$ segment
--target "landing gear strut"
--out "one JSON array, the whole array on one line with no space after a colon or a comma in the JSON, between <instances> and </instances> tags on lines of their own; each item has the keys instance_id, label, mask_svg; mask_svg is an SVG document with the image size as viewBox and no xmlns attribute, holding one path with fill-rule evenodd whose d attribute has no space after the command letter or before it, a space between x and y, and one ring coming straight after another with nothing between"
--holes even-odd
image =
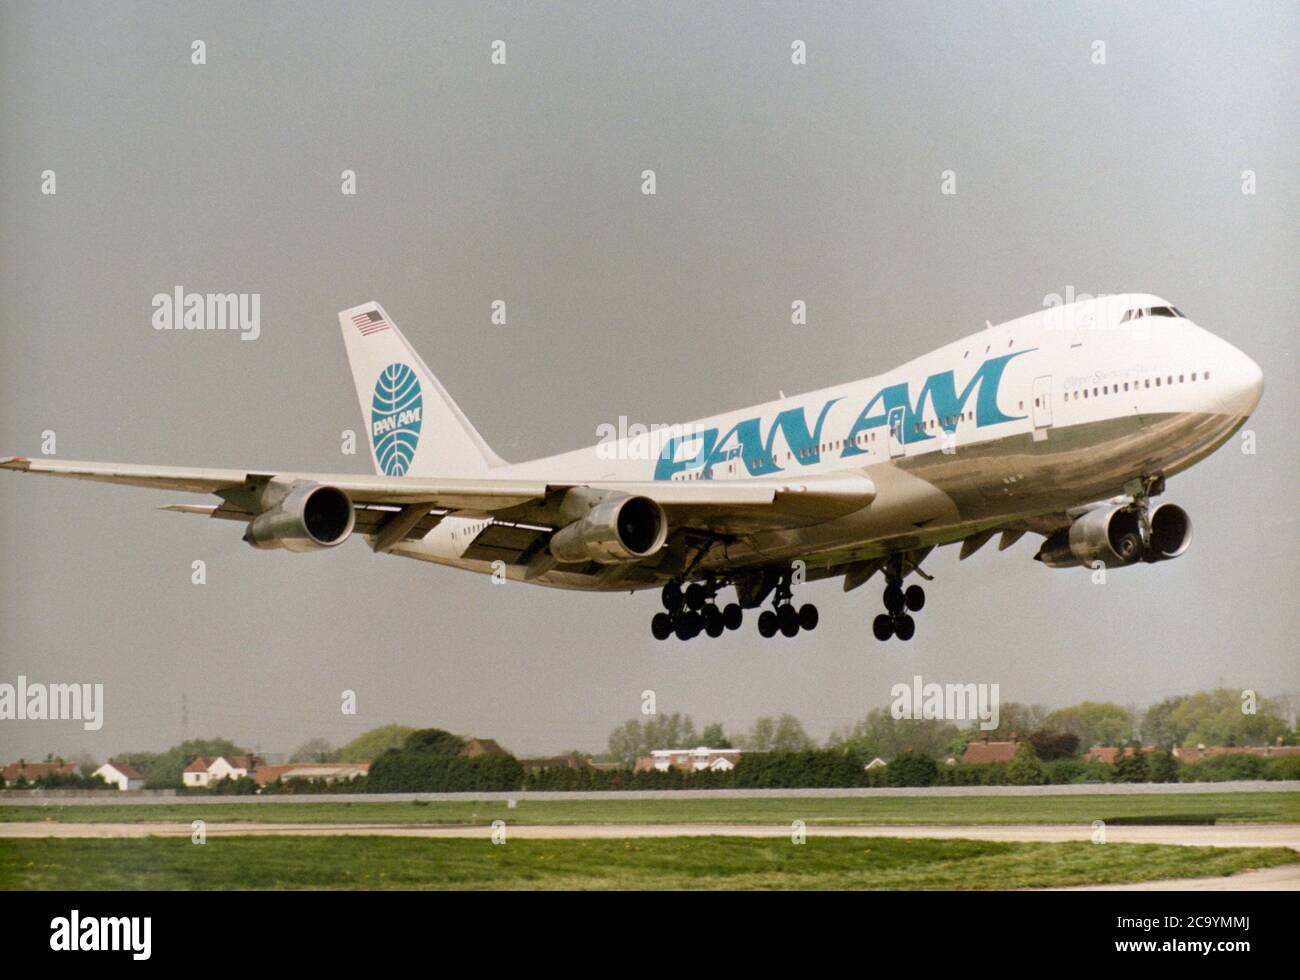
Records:
<instances>
[{"instance_id":1,"label":"landing gear strut","mask_svg":"<svg viewBox=\"0 0 1300 980\"><path fill-rule=\"evenodd\" d=\"M658 640L664 640L675 634L680 640L689 640L703 632L714 638L721 636L724 631L738 629L743 621L743 611L737 603L730 603L721 608L716 604L717 592L723 583L711 579L704 582L693 582L683 590L678 583L670 582L663 587L661 598L666 611L658 613L651 620L652 635Z\"/></svg>"},{"instance_id":2,"label":"landing gear strut","mask_svg":"<svg viewBox=\"0 0 1300 980\"><path fill-rule=\"evenodd\" d=\"M1149 552L1153 538L1152 531L1150 497L1162 494L1165 488L1165 480L1162 474L1148 474L1131 481L1130 486L1133 505L1137 510L1139 519L1140 541L1136 543L1136 548L1129 546L1130 554L1121 553L1121 557L1128 559L1135 559L1139 551L1143 553Z\"/></svg>"},{"instance_id":3,"label":"landing gear strut","mask_svg":"<svg viewBox=\"0 0 1300 980\"><path fill-rule=\"evenodd\" d=\"M819 623L819 614L815 605L805 604L796 609L794 605L791 585L792 573L786 572L782 576L775 588L773 596L773 609L763 611L758 617L758 627L760 635L767 639L775 636L778 631L787 638L792 638L801 631L813 631Z\"/></svg>"},{"instance_id":4,"label":"landing gear strut","mask_svg":"<svg viewBox=\"0 0 1300 980\"><path fill-rule=\"evenodd\" d=\"M896 635L902 641L909 641L915 633L915 621L907 612L919 612L925 605L925 591L919 584L910 585L904 590L901 583L905 572L902 555L892 555L884 568L887 585L882 597L887 612L876 616L871 627L876 640L885 641Z\"/></svg>"}]
</instances>

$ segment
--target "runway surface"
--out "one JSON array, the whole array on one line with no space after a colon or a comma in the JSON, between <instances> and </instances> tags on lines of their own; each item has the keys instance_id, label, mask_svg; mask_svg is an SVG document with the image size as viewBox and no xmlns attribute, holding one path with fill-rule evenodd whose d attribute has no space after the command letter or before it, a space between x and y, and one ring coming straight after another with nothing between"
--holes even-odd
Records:
<instances>
[{"instance_id":1,"label":"runway surface","mask_svg":"<svg viewBox=\"0 0 1300 980\"><path fill-rule=\"evenodd\" d=\"M807 837L873 837L959 839L1031 842L1092 841L1093 826L1078 824L992 825L810 825L805 830ZM1300 851L1300 824L1231 824L1223 825L1110 825L1105 828L1105 842L1232 847L1287 847ZM606 839L707 836L758 837L789 837L793 831L790 825L758 825L685 823L677 824L506 824L507 839ZM382 836L426 838L490 838L494 829L487 825L427 825L222 822L206 820L203 827L207 836ZM152 836L189 837L193 831L189 822L58 823L54 822L0 822L0 838L138 838Z\"/></svg>"}]
</instances>

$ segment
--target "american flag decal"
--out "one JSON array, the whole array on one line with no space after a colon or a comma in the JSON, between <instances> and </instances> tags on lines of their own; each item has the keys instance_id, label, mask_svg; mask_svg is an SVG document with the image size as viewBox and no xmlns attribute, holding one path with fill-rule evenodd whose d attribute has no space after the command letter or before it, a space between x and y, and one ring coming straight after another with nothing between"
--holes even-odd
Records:
<instances>
[{"instance_id":1,"label":"american flag decal","mask_svg":"<svg viewBox=\"0 0 1300 980\"><path fill-rule=\"evenodd\" d=\"M389 329L389 324L378 310L372 310L354 315L350 318L363 336L367 336L380 331Z\"/></svg>"}]
</instances>

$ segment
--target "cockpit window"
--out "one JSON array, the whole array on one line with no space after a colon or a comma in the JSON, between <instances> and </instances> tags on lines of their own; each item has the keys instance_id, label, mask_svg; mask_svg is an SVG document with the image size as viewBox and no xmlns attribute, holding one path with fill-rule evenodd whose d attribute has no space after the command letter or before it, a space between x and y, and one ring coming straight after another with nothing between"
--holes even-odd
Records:
<instances>
[{"instance_id":1,"label":"cockpit window","mask_svg":"<svg viewBox=\"0 0 1300 980\"><path fill-rule=\"evenodd\" d=\"M1121 319L1121 323L1147 316L1155 316L1175 318L1186 318L1177 308L1170 306L1160 306L1156 307L1135 309L1127 311Z\"/></svg>"}]
</instances>

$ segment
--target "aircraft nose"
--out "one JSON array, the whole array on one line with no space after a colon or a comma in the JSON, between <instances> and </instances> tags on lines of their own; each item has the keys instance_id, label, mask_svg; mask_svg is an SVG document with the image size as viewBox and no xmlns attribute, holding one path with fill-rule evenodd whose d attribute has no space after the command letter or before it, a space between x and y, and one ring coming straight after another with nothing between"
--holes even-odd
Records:
<instances>
[{"instance_id":1,"label":"aircraft nose","mask_svg":"<svg viewBox=\"0 0 1300 980\"><path fill-rule=\"evenodd\" d=\"M1254 360L1240 350L1225 344L1227 356L1223 360L1225 369L1223 376L1223 402L1222 409L1225 413L1245 418L1252 414L1262 398L1264 382L1262 369Z\"/></svg>"}]
</instances>

